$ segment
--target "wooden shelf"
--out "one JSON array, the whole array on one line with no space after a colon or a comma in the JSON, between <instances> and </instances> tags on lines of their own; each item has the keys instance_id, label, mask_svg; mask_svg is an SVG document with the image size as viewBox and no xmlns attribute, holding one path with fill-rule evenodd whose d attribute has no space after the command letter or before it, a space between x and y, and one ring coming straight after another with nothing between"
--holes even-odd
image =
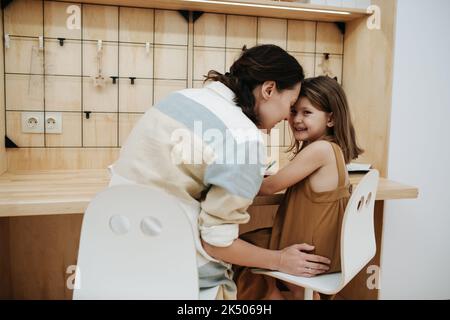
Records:
<instances>
[{"instance_id":1,"label":"wooden shelf","mask_svg":"<svg viewBox=\"0 0 450 320\"><path fill-rule=\"evenodd\" d=\"M260 0L242 0L238 1L228 0L82 0L78 3L84 3L110 5L164 9L197 11L256 16L305 20L336 22L344 22L353 20L370 15L365 10L323 6L291 2Z\"/></svg>"},{"instance_id":2,"label":"wooden shelf","mask_svg":"<svg viewBox=\"0 0 450 320\"><path fill-rule=\"evenodd\" d=\"M93 169L91 170L52 170L8 172L0 176L0 217L15 216L43 215L66 214L83 213L95 194L107 187L110 178L107 169ZM418 197L418 188L408 186L382 178L381 177L376 200L407 199L413 199ZM270 205L278 205L283 197L283 193L269 196L259 196L255 198L253 206ZM350 175L351 184L357 185L363 175Z\"/></svg>"}]
</instances>

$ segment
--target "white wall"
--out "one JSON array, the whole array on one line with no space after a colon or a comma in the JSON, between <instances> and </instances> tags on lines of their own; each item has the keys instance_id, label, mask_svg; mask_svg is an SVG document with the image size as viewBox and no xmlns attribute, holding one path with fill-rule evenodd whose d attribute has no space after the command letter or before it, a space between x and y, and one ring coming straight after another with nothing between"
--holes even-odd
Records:
<instances>
[{"instance_id":1,"label":"white wall","mask_svg":"<svg viewBox=\"0 0 450 320\"><path fill-rule=\"evenodd\" d=\"M450 124L450 35L450 21L447 16L450 11L450 0L398 0L392 115L388 168L390 179L400 181L420 188L419 200L386 201L384 219L384 233L381 262L380 299L450 299Z\"/></svg>"}]
</instances>

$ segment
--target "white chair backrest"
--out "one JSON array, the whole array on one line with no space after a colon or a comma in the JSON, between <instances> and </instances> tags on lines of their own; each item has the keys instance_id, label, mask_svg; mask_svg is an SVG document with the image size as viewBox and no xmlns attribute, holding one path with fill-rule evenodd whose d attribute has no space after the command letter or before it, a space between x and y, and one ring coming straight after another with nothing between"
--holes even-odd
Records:
<instances>
[{"instance_id":1,"label":"white chair backrest","mask_svg":"<svg viewBox=\"0 0 450 320\"><path fill-rule=\"evenodd\" d=\"M357 186L353 191L346 208L343 220L341 236L341 258L343 287L373 258L376 252L376 245L374 229L374 208L379 178L379 172L376 170L372 170L365 175Z\"/></svg>"},{"instance_id":2,"label":"white chair backrest","mask_svg":"<svg viewBox=\"0 0 450 320\"><path fill-rule=\"evenodd\" d=\"M90 203L84 215L81 234L73 299L198 299L199 291L195 244L190 223L186 215L178 204L176 199L159 190L140 185L116 185L108 188L98 194Z\"/></svg>"}]
</instances>

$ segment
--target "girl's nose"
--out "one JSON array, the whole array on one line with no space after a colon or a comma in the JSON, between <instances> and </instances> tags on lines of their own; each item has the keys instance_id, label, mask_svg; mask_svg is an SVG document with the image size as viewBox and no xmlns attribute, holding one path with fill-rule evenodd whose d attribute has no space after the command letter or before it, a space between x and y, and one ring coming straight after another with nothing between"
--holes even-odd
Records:
<instances>
[{"instance_id":1,"label":"girl's nose","mask_svg":"<svg viewBox=\"0 0 450 320\"><path fill-rule=\"evenodd\" d=\"M295 124L296 122L297 124L302 122L302 118L298 115L296 115L293 120Z\"/></svg>"}]
</instances>

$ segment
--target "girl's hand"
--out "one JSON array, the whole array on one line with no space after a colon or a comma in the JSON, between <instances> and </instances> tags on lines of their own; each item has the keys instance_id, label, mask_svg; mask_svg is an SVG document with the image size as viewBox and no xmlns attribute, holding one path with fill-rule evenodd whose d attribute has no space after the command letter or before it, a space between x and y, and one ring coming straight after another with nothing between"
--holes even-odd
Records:
<instances>
[{"instance_id":1,"label":"girl's hand","mask_svg":"<svg viewBox=\"0 0 450 320\"><path fill-rule=\"evenodd\" d=\"M327 258L320 256L303 252L304 251L311 251L315 247L307 244L296 244L279 251L280 255L279 265L277 270L279 271L297 276L308 277L312 277L323 273L330 269L328 266L331 261Z\"/></svg>"}]
</instances>

